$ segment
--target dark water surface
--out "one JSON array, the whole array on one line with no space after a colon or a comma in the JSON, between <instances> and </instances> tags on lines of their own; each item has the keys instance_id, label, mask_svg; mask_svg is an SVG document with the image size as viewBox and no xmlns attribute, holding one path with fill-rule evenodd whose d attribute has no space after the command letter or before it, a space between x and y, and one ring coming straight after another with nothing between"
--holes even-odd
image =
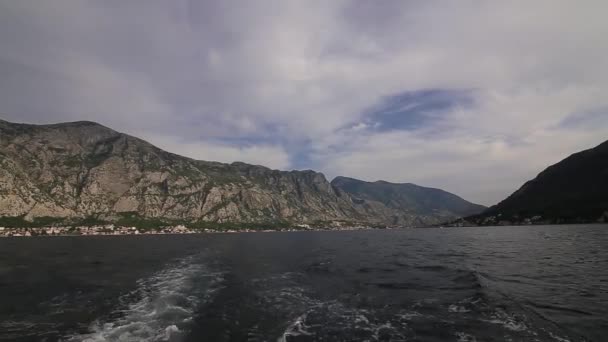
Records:
<instances>
[{"instance_id":1,"label":"dark water surface","mask_svg":"<svg viewBox=\"0 0 608 342\"><path fill-rule=\"evenodd\" d=\"M0 341L460 341L608 341L608 225L587 226L560 226L399 230L381 231L215 234L179 236L0 238Z\"/></svg>"}]
</instances>

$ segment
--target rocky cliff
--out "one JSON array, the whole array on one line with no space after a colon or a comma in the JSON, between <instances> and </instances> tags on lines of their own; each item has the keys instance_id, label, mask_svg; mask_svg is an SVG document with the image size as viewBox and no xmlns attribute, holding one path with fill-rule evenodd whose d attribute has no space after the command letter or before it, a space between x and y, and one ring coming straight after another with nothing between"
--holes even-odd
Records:
<instances>
[{"instance_id":1,"label":"rocky cliff","mask_svg":"<svg viewBox=\"0 0 608 342\"><path fill-rule=\"evenodd\" d=\"M311 171L280 171L242 163L227 164L194 160L166 152L142 140L113 130L93 122L78 122L49 125L16 124L0 120L0 216L33 220L51 217L69 220L93 218L112 222L126 216L184 222L312 222L337 220L355 222L408 225L429 223L437 220L433 213L419 213L414 209L396 215L395 208L388 208L381 203L355 201L347 191L338 190L327 181L323 174Z\"/></svg>"}]
</instances>

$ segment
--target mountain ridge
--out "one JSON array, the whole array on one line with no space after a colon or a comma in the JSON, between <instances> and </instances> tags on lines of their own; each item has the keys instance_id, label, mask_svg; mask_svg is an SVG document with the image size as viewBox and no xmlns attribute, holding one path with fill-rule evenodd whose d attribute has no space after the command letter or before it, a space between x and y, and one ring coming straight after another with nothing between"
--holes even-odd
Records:
<instances>
[{"instance_id":1,"label":"mountain ridge","mask_svg":"<svg viewBox=\"0 0 608 342\"><path fill-rule=\"evenodd\" d=\"M454 216L466 216L474 213L478 213L486 208L480 205L469 202L456 195L440 189L421 186L411 183L394 183L382 180L371 182L364 181L348 177L338 176L331 181L332 185L349 194L353 197L361 200L374 201L381 203L389 208L399 211L404 207L408 207L417 212L447 217Z\"/></svg>"},{"instance_id":2,"label":"mountain ridge","mask_svg":"<svg viewBox=\"0 0 608 342\"><path fill-rule=\"evenodd\" d=\"M119 132L95 122L83 121L42 125L11 123L0 119L0 217L19 218L29 221L50 217L69 220L92 218L113 222L127 216L135 216L148 220L160 220L176 222L246 222L253 223L276 222L318 222L339 221L356 223L409 226L434 224L444 216L405 210L395 217L395 209L375 203L357 203L349 194L334 187L323 174L312 170L281 171L241 162L225 163L197 160L165 151L139 138Z\"/></svg>"}]
</instances>

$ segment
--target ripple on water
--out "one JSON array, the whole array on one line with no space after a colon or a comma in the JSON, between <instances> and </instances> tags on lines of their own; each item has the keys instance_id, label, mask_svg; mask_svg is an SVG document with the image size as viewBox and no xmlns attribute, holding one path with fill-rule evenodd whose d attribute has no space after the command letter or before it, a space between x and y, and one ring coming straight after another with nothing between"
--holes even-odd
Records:
<instances>
[{"instance_id":1,"label":"ripple on water","mask_svg":"<svg viewBox=\"0 0 608 342\"><path fill-rule=\"evenodd\" d=\"M113 316L118 317L107 321L99 320L91 324L89 333L67 337L65 341L70 342L83 341L90 342L113 341L176 341L183 337L187 330L197 307L207 301L220 286L223 277L222 273L212 271L193 257L189 257L181 260L148 278L139 280L137 289L132 292L121 297L120 301L125 303L125 307L117 309Z\"/></svg>"},{"instance_id":2,"label":"ripple on water","mask_svg":"<svg viewBox=\"0 0 608 342\"><path fill-rule=\"evenodd\" d=\"M542 322L530 318L520 311L511 312L506 307L513 307L502 298L494 298L492 290L487 288L493 284L475 271L459 271L457 282L468 283L473 295L449 304L432 299L427 300L423 299L405 307L399 304L378 306L372 305L347 304L338 300L323 301L316 299L307 291L299 287L284 288L276 292L280 295L273 298L275 308L293 307L302 310L285 310L293 313L292 319L285 323L285 329L278 339L279 342L303 342L324 340L383 341L428 340L449 340L462 342L512 340L567 341L560 330L547 326ZM398 291L408 287L398 286L381 286L386 291Z\"/></svg>"}]
</instances>

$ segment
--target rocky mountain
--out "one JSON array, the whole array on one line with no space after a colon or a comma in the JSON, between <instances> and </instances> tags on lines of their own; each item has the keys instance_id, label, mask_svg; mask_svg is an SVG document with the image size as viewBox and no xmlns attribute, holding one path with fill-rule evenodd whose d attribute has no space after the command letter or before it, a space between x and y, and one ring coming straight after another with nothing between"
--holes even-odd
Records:
<instances>
[{"instance_id":1,"label":"rocky mountain","mask_svg":"<svg viewBox=\"0 0 608 342\"><path fill-rule=\"evenodd\" d=\"M0 120L0 216L5 222L101 220L112 222L128 219L135 220L154 220L165 222L242 222L257 223L280 222L304 223L338 221L354 223L414 225L436 222L441 216L432 211L417 212L426 205L412 207L399 213L398 207L386 206L383 202L351 197L349 191L331 185L322 174L312 171L278 171L259 166L237 163L227 164L195 160L164 151L140 139L113 130L93 122L78 122L49 125L16 124Z\"/></svg>"},{"instance_id":2,"label":"rocky mountain","mask_svg":"<svg viewBox=\"0 0 608 342\"><path fill-rule=\"evenodd\" d=\"M367 182L346 177L336 177L331 183L339 192L348 194L354 202L361 206L367 206L376 211L385 211L384 217L392 217L393 222L398 223L410 216L415 215L421 219L420 224L427 224L433 222L442 222L455 218L477 214L483 211L486 207L469 202L451 193L439 189L424 187L409 183L400 184L383 181Z\"/></svg>"},{"instance_id":3,"label":"rocky mountain","mask_svg":"<svg viewBox=\"0 0 608 342\"><path fill-rule=\"evenodd\" d=\"M539 221L547 223L608 221L608 140L597 147L574 154L541 172L536 178L527 182L519 189L503 201L487 210L481 215L468 219L475 222L493 224L501 221L515 223Z\"/></svg>"}]
</instances>

